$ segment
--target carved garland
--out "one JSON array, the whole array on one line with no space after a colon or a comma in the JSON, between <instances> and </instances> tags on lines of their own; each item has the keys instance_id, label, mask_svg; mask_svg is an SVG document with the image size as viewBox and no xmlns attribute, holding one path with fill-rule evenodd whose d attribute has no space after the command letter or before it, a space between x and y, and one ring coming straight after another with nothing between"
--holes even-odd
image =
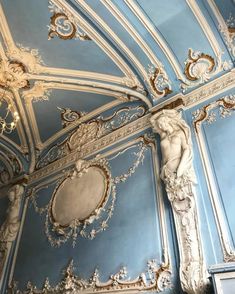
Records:
<instances>
[{"instance_id":1,"label":"carved garland","mask_svg":"<svg viewBox=\"0 0 235 294\"><path fill-rule=\"evenodd\" d=\"M139 151L135 154L136 158L132 166L122 175L111 178L110 170L108 162L106 159L100 159L96 158L90 161L79 160L77 163L75 168L65 173L65 175L58 183L52 198L44 207L39 207L37 201L37 193L41 188L34 187L29 193L29 197L30 197L36 212L41 215L45 213L45 233L52 247L59 247L71 238L73 247L76 245L78 235L85 238L93 239L99 233L107 229L109 221L113 214L116 198L116 185L124 182L133 175L138 167L143 161L145 152L147 148L144 142L139 143ZM86 173L88 168L95 166L103 169L106 175L107 184L106 193L102 202L89 216L84 219L74 219L67 225L60 225L53 216L54 199L58 189L61 189L65 180L82 177L83 174ZM102 219L98 225L96 222ZM109 194L111 195L109 200Z\"/></svg>"},{"instance_id":2,"label":"carved garland","mask_svg":"<svg viewBox=\"0 0 235 294\"><path fill-rule=\"evenodd\" d=\"M133 279L128 278L126 267L121 268L119 272L110 276L109 280L105 282L101 282L99 272L96 268L92 277L87 280L79 278L79 276L75 275L74 270L73 261L71 261L69 265L63 273L65 278L55 286L51 286L48 278L46 278L43 288L39 289L30 282L28 282L26 291L18 290L17 283L13 282L8 291L9 294L38 294L42 293L47 294L60 294L69 293L74 294L83 292L88 294L93 293L107 293L111 291L119 291L123 293L134 290L139 291L155 291L159 292L171 287L171 273L168 266L164 265L158 266L155 260L152 260L147 263L148 269L145 273L141 273L137 278Z\"/></svg>"}]
</instances>

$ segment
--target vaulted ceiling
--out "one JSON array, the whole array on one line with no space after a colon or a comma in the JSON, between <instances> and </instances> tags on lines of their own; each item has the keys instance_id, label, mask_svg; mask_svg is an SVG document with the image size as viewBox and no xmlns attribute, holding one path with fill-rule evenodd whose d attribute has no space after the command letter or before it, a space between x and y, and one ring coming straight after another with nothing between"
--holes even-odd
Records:
<instances>
[{"instance_id":1,"label":"vaulted ceiling","mask_svg":"<svg viewBox=\"0 0 235 294\"><path fill-rule=\"evenodd\" d=\"M104 121L119 110L125 108L128 112L142 106L146 113L161 103L182 98L195 89L231 71L235 57L235 26L234 22L235 8L234 0L164 0L51 0L48 4L48 0L2 0L0 8L0 89L4 98L1 114L8 103L12 103L12 111L18 111L20 118L17 129L10 134L2 135L0 141L0 154L1 166L0 181L4 184L25 174L31 173L40 166L39 162L47 151L59 144L74 130L86 122L99 118ZM134 119L143 114L138 114Z\"/></svg>"}]
</instances>

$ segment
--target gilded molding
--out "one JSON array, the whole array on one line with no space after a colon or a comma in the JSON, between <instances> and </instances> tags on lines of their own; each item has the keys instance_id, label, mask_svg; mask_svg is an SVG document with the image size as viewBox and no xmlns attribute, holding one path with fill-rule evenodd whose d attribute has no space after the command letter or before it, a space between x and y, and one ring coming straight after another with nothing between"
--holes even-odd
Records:
<instances>
[{"instance_id":1,"label":"gilded molding","mask_svg":"<svg viewBox=\"0 0 235 294\"><path fill-rule=\"evenodd\" d=\"M100 35L97 32L82 16L69 5L65 2L61 0L51 0L50 2L57 7L57 9L63 13L69 18L74 20L74 23L78 23L83 29L90 38L109 56L125 75L128 79L128 83L132 83L132 87L139 86L139 84L132 70L116 51L112 48L104 38Z\"/></svg>"},{"instance_id":2,"label":"gilded molding","mask_svg":"<svg viewBox=\"0 0 235 294\"><path fill-rule=\"evenodd\" d=\"M219 117L224 118L230 116L235 109L235 95L231 95L220 98L216 101L209 104L194 112L193 115L194 118L193 123L196 133L196 137L198 144L201 157L203 164L203 168L206 176L208 189L209 194L213 210L215 217L216 225L219 233L220 241L223 253L224 261L227 262L235 261L235 249L231 242L231 235L227 226L220 200L219 199L218 190L216 186L214 174L213 174L211 165L208 159L209 158L204 138L202 134L201 127L203 122L212 123L214 122L217 116L212 110L219 107Z\"/></svg>"},{"instance_id":3,"label":"gilded molding","mask_svg":"<svg viewBox=\"0 0 235 294\"><path fill-rule=\"evenodd\" d=\"M11 88L22 89L20 88L25 89L29 88L29 82L27 79L26 69L24 65L21 63L17 61L10 61L6 60L2 59L0 59L0 85L4 88L7 84L7 87Z\"/></svg>"},{"instance_id":4,"label":"gilded molding","mask_svg":"<svg viewBox=\"0 0 235 294\"><path fill-rule=\"evenodd\" d=\"M75 269L72 260L63 272L64 276L62 280L55 286L52 287L47 277L41 290L39 289L30 282L27 285L27 289L22 291L18 289L16 281L12 283L8 290L8 294L38 294L42 293L51 294L78 293L83 292L88 294L95 293L113 293L113 291L118 292L133 293L133 291L154 291L161 292L171 287L171 273L168 267L162 265L158 266L156 260L150 260L147 264L147 270L134 279L129 278L128 276L126 267L121 268L119 272L112 274L106 282L101 281L98 269L95 270L93 275L88 280L82 279L74 273Z\"/></svg>"},{"instance_id":5,"label":"gilded molding","mask_svg":"<svg viewBox=\"0 0 235 294\"><path fill-rule=\"evenodd\" d=\"M193 186L197 183L192 161L193 158L191 136L189 127L182 118L180 113L175 110L163 110L153 115L150 119L154 132L159 133L161 140L162 162L161 177L165 184L167 195L172 207L177 237L180 256L180 278L182 289L187 293L198 293L202 294L207 292L208 283L201 242L196 202L196 195Z\"/></svg>"}]
</instances>

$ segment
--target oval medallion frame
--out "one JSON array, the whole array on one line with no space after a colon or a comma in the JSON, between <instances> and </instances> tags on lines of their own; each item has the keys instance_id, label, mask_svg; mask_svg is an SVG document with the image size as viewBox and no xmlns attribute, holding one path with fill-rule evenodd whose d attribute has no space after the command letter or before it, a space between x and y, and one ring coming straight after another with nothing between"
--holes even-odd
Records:
<instances>
[{"instance_id":1,"label":"oval medallion frame","mask_svg":"<svg viewBox=\"0 0 235 294\"><path fill-rule=\"evenodd\" d=\"M78 223L85 223L89 224L93 222L95 218L98 218L99 214L104 208L109 198L111 182L111 175L108 166L103 161L99 162L92 162L81 160L82 164L79 163L79 170L75 170L72 176L71 175L62 180L54 191L52 198L50 212L50 218L52 223L57 227L65 228L70 226L75 221ZM63 196L68 192L67 196ZM94 182L95 178L97 182ZM92 180L92 183L88 183Z\"/></svg>"}]
</instances>

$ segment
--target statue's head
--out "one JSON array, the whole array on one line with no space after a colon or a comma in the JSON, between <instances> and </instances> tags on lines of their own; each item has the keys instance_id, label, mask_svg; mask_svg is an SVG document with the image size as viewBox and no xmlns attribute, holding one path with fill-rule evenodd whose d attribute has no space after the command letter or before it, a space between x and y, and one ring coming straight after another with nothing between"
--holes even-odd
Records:
<instances>
[{"instance_id":1,"label":"statue's head","mask_svg":"<svg viewBox=\"0 0 235 294\"><path fill-rule=\"evenodd\" d=\"M172 133L176 127L176 121L180 120L181 118L181 114L175 110L163 110L153 115L150 119L153 129L155 132L159 133L163 132Z\"/></svg>"}]
</instances>

